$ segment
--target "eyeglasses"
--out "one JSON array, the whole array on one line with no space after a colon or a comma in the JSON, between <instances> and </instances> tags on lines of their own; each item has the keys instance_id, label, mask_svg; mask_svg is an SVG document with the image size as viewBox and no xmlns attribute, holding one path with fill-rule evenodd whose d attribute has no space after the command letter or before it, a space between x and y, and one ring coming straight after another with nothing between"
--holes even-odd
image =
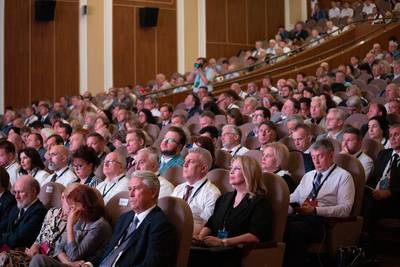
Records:
<instances>
[{"instance_id":1,"label":"eyeglasses","mask_svg":"<svg viewBox=\"0 0 400 267\"><path fill-rule=\"evenodd\" d=\"M163 141L165 141L169 144L175 143L178 144L178 142L172 138L164 138Z\"/></svg>"},{"instance_id":2,"label":"eyeglasses","mask_svg":"<svg viewBox=\"0 0 400 267\"><path fill-rule=\"evenodd\" d=\"M81 169L85 167L87 165L76 164L72 164L72 167L75 169Z\"/></svg>"},{"instance_id":3,"label":"eyeglasses","mask_svg":"<svg viewBox=\"0 0 400 267\"><path fill-rule=\"evenodd\" d=\"M122 163L115 160L105 160L104 163L104 165L110 165L114 163L117 164L122 164Z\"/></svg>"}]
</instances>

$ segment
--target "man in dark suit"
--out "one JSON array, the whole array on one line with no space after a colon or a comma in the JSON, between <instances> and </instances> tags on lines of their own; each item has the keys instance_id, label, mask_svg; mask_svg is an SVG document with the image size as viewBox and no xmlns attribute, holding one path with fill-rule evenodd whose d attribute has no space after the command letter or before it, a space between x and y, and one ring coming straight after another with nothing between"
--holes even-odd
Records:
<instances>
[{"instance_id":1,"label":"man in dark suit","mask_svg":"<svg viewBox=\"0 0 400 267\"><path fill-rule=\"evenodd\" d=\"M400 203L400 160L399 156L400 150L400 124L395 124L390 128L389 139L392 148L384 150L379 153L373 170L367 182L367 186L365 191L364 211L365 223L368 231L373 232L375 223L378 219L385 218L400 218L398 210Z\"/></svg>"},{"instance_id":2,"label":"man in dark suit","mask_svg":"<svg viewBox=\"0 0 400 267\"><path fill-rule=\"evenodd\" d=\"M50 105L44 102L39 105L39 112L40 116L39 117L39 121L44 125L50 125L51 127L50 115L49 111L50 109Z\"/></svg>"},{"instance_id":3,"label":"man in dark suit","mask_svg":"<svg viewBox=\"0 0 400 267\"><path fill-rule=\"evenodd\" d=\"M157 206L157 202L160 186L158 178L153 172L147 171L137 171L133 173L129 183L129 201L132 211L126 213L121 216L115 228L112 238L107 247L101 261L92 263L86 262L83 266L98 266L102 267L115 266L157 266L170 267L175 266L177 253L177 238L175 229L162 210Z\"/></svg>"},{"instance_id":4,"label":"man in dark suit","mask_svg":"<svg viewBox=\"0 0 400 267\"><path fill-rule=\"evenodd\" d=\"M3 220L7 220L10 211L16 204L15 198L14 197L8 189L9 185L9 175L5 168L1 167L0 168L0 224Z\"/></svg>"},{"instance_id":5,"label":"man in dark suit","mask_svg":"<svg viewBox=\"0 0 400 267\"><path fill-rule=\"evenodd\" d=\"M21 176L14 185L14 190L17 206L12 209L8 218L0 223L0 246L6 246L12 249L23 247L30 247L35 240L40 230L47 211L41 202L37 197L40 191L40 184L31 176Z\"/></svg>"},{"instance_id":6,"label":"man in dark suit","mask_svg":"<svg viewBox=\"0 0 400 267\"><path fill-rule=\"evenodd\" d=\"M298 124L294 129L291 137L295 146L298 151L302 152L302 153L304 164L305 173L315 169L311 156L310 152L310 148L312 143L312 139L311 130L309 126L305 124Z\"/></svg>"}]
</instances>

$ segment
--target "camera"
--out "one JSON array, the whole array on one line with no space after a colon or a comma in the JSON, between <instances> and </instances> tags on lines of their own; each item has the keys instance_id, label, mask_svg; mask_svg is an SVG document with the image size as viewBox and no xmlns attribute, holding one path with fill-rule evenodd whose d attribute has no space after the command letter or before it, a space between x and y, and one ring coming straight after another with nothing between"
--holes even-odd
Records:
<instances>
[{"instance_id":1,"label":"camera","mask_svg":"<svg viewBox=\"0 0 400 267\"><path fill-rule=\"evenodd\" d=\"M203 64L198 63L194 63L194 67L197 69L202 68Z\"/></svg>"}]
</instances>

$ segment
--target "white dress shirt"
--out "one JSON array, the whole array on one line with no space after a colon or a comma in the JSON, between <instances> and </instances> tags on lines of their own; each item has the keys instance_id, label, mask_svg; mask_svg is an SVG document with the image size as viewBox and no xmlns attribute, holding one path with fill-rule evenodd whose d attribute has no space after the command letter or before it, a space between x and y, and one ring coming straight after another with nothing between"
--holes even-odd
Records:
<instances>
[{"instance_id":1,"label":"white dress shirt","mask_svg":"<svg viewBox=\"0 0 400 267\"><path fill-rule=\"evenodd\" d=\"M24 121L24 125L27 126L28 126L32 123L38 120L38 117L36 115L32 114L29 118L28 116Z\"/></svg>"},{"instance_id":2,"label":"white dress shirt","mask_svg":"<svg viewBox=\"0 0 400 267\"><path fill-rule=\"evenodd\" d=\"M171 196L175 188L173 184L163 177L161 176L158 177L160 184L160 188L159 197L158 197L159 199L163 197L170 196Z\"/></svg>"},{"instance_id":3,"label":"white dress shirt","mask_svg":"<svg viewBox=\"0 0 400 267\"><path fill-rule=\"evenodd\" d=\"M353 17L354 13L354 10L353 9L349 7L350 8L343 8L341 11L340 16L341 18L346 17Z\"/></svg>"},{"instance_id":4,"label":"white dress shirt","mask_svg":"<svg viewBox=\"0 0 400 267\"><path fill-rule=\"evenodd\" d=\"M365 180L367 180L372 169L374 164L372 158L371 158L363 152L361 151L359 152L358 152L354 155L361 163L364 169L365 173Z\"/></svg>"},{"instance_id":5,"label":"white dress shirt","mask_svg":"<svg viewBox=\"0 0 400 267\"><path fill-rule=\"evenodd\" d=\"M29 175L33 176L39 183L41 187L42 186L44 185L46 180L50 174L47 171L38 169L37 167L29 172ZM20 174L19 172L19 176L22 176L21 172Z\"/></svg>"},{"instance_id":6,"label":"white dress shirt","mask_svg":"<svg viewBox=\"0 0 400 267\"><path fill-rule=\"evenodd\" d=\"M188 203L192 211L195 226L196 225L204 225L212 214L215 206L215 202L221 194L218 188L212 183L205 177L190 186L194 186L188 199ZM186 192L186 185L190 185L187 181L177 186L174 190L172 194L173 197L183 198ZM202 187L202 185L205 181L205 183Z\"/></svg>"},{"instance_id":7,"label":"white dress shirt","mask_svg":"<svg viewBox=\"0 0 400 267\"><path fill-rule=\"evenodd\" d=\"M138 224L137 222L136 228L136 230L145 219L150 212L157 206L155 205L152 206L146 210L138 214L135 214L135 215L138 220Z\"/></svg>"},{"instance_id":8,"label":"white dress shirt","mask_svg":"<svg viewBox=\"0 0 400 267\"><path fill-rule=\"evenodd\" d=\"M12 163L5 167L9 175L10 179L10 186L12 187L15 183L18 178L19 177L18 172L20 168L20 165L16 162L18 161L13 161Z\"/></svg>"},{"instance_id":9,"label":"white dress shirt","mask_svg":"<svg viewBox=\"0 0 400 267\"><path fill-rule=\"evenodd\" d=\"M316 199L318 203L316 210L317 215L328 217L344 217L349 216L353 206L355 194L355 188L353 179L350 173L335 164L322 173L321 183L326 179L319 191ZM315 178L318 170L312 170L304 175L300 183L295 190L290 196L290 202L296 202L302 204L308 197L313 188L314 176ZM335 169L331 172L334 167Z\"/></svg>"},{"instance_id":10,"label":"white dress shirt","mask_svg":"<svg viewBox=\"0 0 400 267\"><path fill-rule=\"evenodd\" d=\"M68 166L54 172L58 175L57 176L55 182L62 184L66 187L67 186L71 183L72 183L78 179L74 172L70 170ZM50 174L50 175L45 178L47 179L44 179L43 184L50 182L54 174Z\"/></svg>"},{"instance_id":11,"label":"white dress shirt","mask_svg":"<svg viewBox=\"0 0 400 267\"><path fill-rule=\"evenodd\" d=\"M341 12L339 8L337 7L329 9L329 17L330 19L335 18L339 18Z\"/></svg>"},{"instance_id":12,"label":"white dress shirt","mask_svg":"<svg viewBox=\"0 0 400 267\"><path fill-rule=\"evenodd\" d=\"M126 174L121 174L117 176L109 180L108 181L106 177L106 180L97 185L96 189L102 194L105 204L107 204L110 199L118 193L122 191L128 191L128 189L129 179L124 175Z\"/></svg>"},{"instance_id":13,"label":"white dress shirt","mask_svg":"<svg viewBox=\"0 0 400 267\"><path fill-rule=\"evenodd\" d=\"M376 7L374 3L372 3L369 5L364 4L362 9L362 13L364 13L368 15L373 13L373 9Z\"/></svg>"},{"instance_id":14,"label":"white dress shirt","mask_svg":"<svg viewBox=\"0 0 400 267\"><path fill-rule=\"evenodd\" d=\"M230 152L231 156L233 157L237 155L241 155L240 156L245 154L245 153L249 151L250 150L245 147L239 144L239 145L236 146L230 149L225 148L225 147L220 150L223 150L229 152Z\"/></svg>"}]
</instances>

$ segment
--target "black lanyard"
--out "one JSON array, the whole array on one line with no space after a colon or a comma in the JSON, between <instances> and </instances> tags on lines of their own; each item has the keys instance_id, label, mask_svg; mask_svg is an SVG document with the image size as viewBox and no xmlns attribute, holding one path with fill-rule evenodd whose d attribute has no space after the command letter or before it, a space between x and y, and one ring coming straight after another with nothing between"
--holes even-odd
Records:
<instances>
[{"instance_id":1,"label":"black lanyard","mask_svg":"<svg viewBox=\"0 0 400 267\"><path fill-rule=\"evenodd\" d=\"M190 199L189 204L191 203L191 202L194 198L199 192L203 186L207 183L208 179L206 179L197 189L194 193Z\"/></svg>"},{"instance_id":2,"label":"black lanyard","mask_svg":"<svg viewBox=\"0 0 400 267\"><path fill-rule=\"evenodd\" d=\"M315 188L315 184L314 182L316 178L318 172L315 173L313 180L313 186L314 200L317 197L319 192L323 185L331 174L332 174L332 172L336 169L337 165L335 164L333 168L331 169L326 177L320 184L318 188Z\"/></svg>"},{"instance_id":3,"label":"black lanyard","mask_svg":"<svg viewBox=\"0 0 400 267\"><path fill-rule=\"evenodd\" d=\"M92 174L89 175L86 179L84 184L87 185L89 185L92 180L94 176L93 172Z\"/></svg>"},{"instance_id":4,"label":"black lanyard","mask_svg":"<svg viewBox=\"0 0 400 267\"><path fill-rule=\"evenodd\" d=\"M112 186L106 191L106 184L105 184L102 195L103 197L104 198L112 189L121 179L125 177L125 175L124 175L120 177L117 182L114 182Z\"/></svg>"},{"instance_id":5,"label":"black lanyard","mask_svg":"<svg viewBox=\"0 0 400 267\"><path fill-rule=\"evenodd\" d=\"M358 160L361 155L362 153L362 150L356 157Z\"/></svg>"},{"instance_id":6,"label":"black lanyard","mask_svg":"<svg viewBox=\"0 0 400 267\"><path fill-rule=\"evenodd\" d=\"M67 167L61 174L56 176L56 180L57 180L62 176L66 173L65 172L70 168ZM55 172L55 174L56 174L56 173Z\"/></svg>"},{"instance_id":7,"label":"black lanyard","mask_svg":"<svg viewBox=\"0 0 400 267\"><path fill-rule=\"evenodd\" d=\"M243 146L239 146L239 147L232 156L233 157L235 157L238 152L242 147Z\"/></svg>"}]
</instances>

